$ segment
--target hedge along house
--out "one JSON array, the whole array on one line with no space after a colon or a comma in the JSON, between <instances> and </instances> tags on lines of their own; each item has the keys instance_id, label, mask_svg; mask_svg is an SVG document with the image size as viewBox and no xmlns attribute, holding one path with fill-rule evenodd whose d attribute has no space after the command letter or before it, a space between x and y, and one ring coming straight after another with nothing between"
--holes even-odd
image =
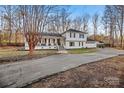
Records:
<instances>
[{"instance_id":1,"label":"hedge along house","mask_svg":"<svg viewBox=\"0 0 124 93\"><path fill-rule=\"evenodd\" d=\"M88 40L87 42L88 33L72 29L70 29L66 31L65 32L60 34L58 33L40 33L42 34L42 38L41 43L39 42L35 48L36 49L69 49L84 48L95 48L96 46L96 42L91 42L91 44ZM27 50L29 49L28 44L25 40L25 49Z\"/></svg>"}]
</instances>

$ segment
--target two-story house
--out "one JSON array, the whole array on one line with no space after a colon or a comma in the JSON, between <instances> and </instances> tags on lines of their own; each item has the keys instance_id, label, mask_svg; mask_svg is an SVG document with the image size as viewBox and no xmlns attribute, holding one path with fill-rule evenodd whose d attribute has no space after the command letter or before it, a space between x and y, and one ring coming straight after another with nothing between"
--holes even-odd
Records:
<instances>
[{"instance_id":1,"label":"two-story house","mask_svg":"<svg viewBox=\"0 0 124 93\"><path fill-rule=\"evenodd\" d=\"M61 48L68 49L85 48L92 48L96 47L96 42L93 42L87 41L88 33L72 29L70 29L66 31L65 32L60 34L54 33L42 33L42 38L41 42L39 42L35 48L36 49L57 49ZM25 42L25 49L27 50L29 49L28 44L29 43Z\"/></svg>"},{"instance_id":2,"label":"two-story house","mask_svg":"<svg viewBox=\"0 0 124 93\"><path fill-rule=\"evenodd\" d=\"M83 48L84 47L85 49L85 45L87 40L87 33L85 32L80 31L72 29L70 29L68 30L63 33L62 34L63 37L65 38L64 43L64 48L67 49L79 48Z\"/></svg>"}]
</instances>

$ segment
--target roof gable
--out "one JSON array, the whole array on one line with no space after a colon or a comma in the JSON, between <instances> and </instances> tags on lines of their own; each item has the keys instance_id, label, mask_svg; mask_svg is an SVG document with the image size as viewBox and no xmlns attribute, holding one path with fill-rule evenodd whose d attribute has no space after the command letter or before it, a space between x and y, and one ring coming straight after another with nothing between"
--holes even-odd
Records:
<instances>
[{"instance_id":1,"label":"roof gable","mask_svg":"<svg viewBox=\"0 0 124 93\"><path fill-rule=\"evenodd\" d=\"M73 29L70 29L62 33L63 34L67 32L74 32L87 34L87 32L85 32Z\"/></svg>"},{"instance_id":2,"label":"roof gable","mask_svg":"<svg viewBox=\"0 0 124 93\"><path fill-rule=\"evenodd\" d=\"M42 32L41 34L44 36L52 36L61 37L61 34L57 33L46 33Z\"/></svg>"}]
</instances>

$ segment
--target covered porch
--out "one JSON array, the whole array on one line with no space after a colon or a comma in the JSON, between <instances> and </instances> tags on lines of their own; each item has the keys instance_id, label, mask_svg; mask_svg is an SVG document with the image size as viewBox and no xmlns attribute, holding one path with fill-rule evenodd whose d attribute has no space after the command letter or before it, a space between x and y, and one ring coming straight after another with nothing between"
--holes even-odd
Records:
<instances>
[{"instance_id":1,"label":"covered porch","mask_svg":"<svg viewBox=\"0 0 124 93\"><path fill-rule=\"evenodd\" d=\"M63 37L49 36L43 36L41 42L38 42L37 47L36 45L35 49L58 49L59 46L64 46L64 38Z\"/></svg>"}]
</instances>

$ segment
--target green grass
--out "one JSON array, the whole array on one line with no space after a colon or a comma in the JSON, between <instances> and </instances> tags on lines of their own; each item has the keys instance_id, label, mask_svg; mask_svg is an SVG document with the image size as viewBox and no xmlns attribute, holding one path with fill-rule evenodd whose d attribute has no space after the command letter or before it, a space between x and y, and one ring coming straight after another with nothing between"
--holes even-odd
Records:
<instances>
[{"instance_id":1,"label":"green grass","mask_svg":"<svg viewBox=\"0 0 124 93\"><path fill-rule=\"evenodd\" d=\"M73 49L67 50L69 54L77 54L88 53L92 53L97 51L97 49L95 48L82 48L78 49Z\"/></svg>"},{"instance_id":2,"label":"green grass","mask_svg":"<svg viewBox=\"0 0 124 93\"><path fill-rule=\"evenodd\" d=\"M4 47L2 48L0 48L0 58L5 57L9 57L22 56L28 55L29 51L17 51L17 49L12 47L6 47L8 48ZM75 49L67 50L69 54L77 54L88 53L92 53L98 50L94 48L95 49L88 49L82 48L80 49ZM35 52L34 50L34 55L40 55L53 54L57 53L57 50L36 50Z\"/></svg>"}]
</instances>

